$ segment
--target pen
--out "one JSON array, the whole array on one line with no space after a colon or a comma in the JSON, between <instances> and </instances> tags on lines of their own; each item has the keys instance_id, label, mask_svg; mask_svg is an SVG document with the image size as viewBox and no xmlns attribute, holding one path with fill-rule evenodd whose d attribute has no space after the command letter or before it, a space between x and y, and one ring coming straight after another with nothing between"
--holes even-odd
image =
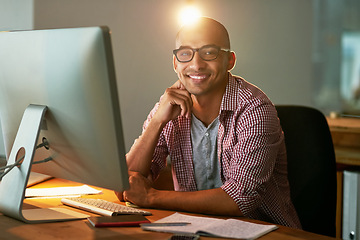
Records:
<instances>
[{"instance_id":1,"label":"pen","mask_svg":"<svg viewBox=\"0 0 360 240\"><path fill-rule=\"evenodd\" d=\"M191 224L192 223L186 222L165 222L163 223L144 223L140 224L140 226L145 227L153 227L170 226L183 226Z\"/></svg>"}]
</instances>

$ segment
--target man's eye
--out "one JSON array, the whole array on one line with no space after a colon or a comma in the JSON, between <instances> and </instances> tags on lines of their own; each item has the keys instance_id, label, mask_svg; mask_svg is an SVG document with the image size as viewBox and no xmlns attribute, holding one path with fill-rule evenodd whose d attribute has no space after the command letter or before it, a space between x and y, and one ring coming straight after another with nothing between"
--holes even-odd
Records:
<instances>
[{"instance_id":1,"label":"man's eye","mask_svg":"<svg viewBox=\"0 0 360 240\"><path fill-rule=\"evenodd\" d=\"M205 55L216 55L217 54L217 50L215 49L205 49L201 52Z\"/></svg>"},{"instance_id":2,"label":"man's eye","mask_svg":"<svg viewBox=\"0 0 360 240\"><path fill-rule=\"evenodd\" d=\"M183 56L187 56L191 55L191 52L189 51L183 51L185 52L180 52L180 55Z\"/></svg>"}]
</instances>

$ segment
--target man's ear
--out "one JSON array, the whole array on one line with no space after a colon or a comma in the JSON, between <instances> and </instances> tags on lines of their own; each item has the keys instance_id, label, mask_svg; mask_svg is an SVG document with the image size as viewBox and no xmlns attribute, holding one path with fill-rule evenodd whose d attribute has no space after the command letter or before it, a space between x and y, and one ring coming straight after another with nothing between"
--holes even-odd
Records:
<instances>
[{"instance_id":1,"label":"man's ear","mask_svg":"<svg viewBox=\"0 0 360 240\"><path fill-rule=\"evenodd\" d=\"M177 61L175 56L173 56L173 67L175 72L177 73Z\"/></svg>"},{"instance_id":2,"label":"man's ear","mask_svg":"<svg viewBox=\"0 0 360 240\"><path fill-rule=\"evenodd\" d=\"M229 57L228 61L228 65L227 70L229 71L233 69L236 63L236 57L235 52L231 51L228 56Z\"/></svg>"}]
</instances>

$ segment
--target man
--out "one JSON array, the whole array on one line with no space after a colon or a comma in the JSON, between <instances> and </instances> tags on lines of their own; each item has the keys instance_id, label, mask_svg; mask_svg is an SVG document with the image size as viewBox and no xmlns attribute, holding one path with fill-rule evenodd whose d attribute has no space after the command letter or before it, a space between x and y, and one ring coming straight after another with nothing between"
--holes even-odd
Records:
<instances>
[{"instance_id":1,"label":"man","mask_svg":"<svg viewBox=\"0 0 360 240\"><path fill-rule=\"evenodd\" d=\"M236 60L235 54L230 51L230 43L227 31L223 25L211 18L201 18L196 24L182 27L177 36L173 61L174 69L180 79L166 90L145 121L143 133L136 141L127 155L127 162L130 173L130 189L118 195L119 199L129 201L142 207L147 207L223 215L244 216L293 227L300 228L298 217L290 199L284 138L274 106L262 91L239 77L232 76L229 71L234 67ZM166 157L170 155L175 191L162 191L152 188L152 183L166 163Z\"/></svg>"}]
</instances>

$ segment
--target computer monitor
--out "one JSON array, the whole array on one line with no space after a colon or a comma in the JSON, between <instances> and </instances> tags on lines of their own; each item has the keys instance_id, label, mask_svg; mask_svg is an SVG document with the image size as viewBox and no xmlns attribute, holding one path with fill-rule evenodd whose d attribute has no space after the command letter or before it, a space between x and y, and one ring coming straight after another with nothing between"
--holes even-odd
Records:
<instances>
[{"instance_id":1,"label":"computer monitor","mask_svg":"<svg viewBox=\"0 0 360 240\"><path fill-rule=\"evenodd\" d=\"M6 32L0 32L0 118L8 164L14 163L19 155L25 154L20 167L13 168L0 182L0 212L26 222L43 221L27 214L22 208L25 190L30 171L40 172L48 175L118 191L122 191L128 187L128 177L122 126L110 35L108 27L85 27L81 28L54 29ZM48 141L48 146L35 150L35 145ZM50 157L51 161L39 164L33 163Z\"/></svg>"}]
</instances>

